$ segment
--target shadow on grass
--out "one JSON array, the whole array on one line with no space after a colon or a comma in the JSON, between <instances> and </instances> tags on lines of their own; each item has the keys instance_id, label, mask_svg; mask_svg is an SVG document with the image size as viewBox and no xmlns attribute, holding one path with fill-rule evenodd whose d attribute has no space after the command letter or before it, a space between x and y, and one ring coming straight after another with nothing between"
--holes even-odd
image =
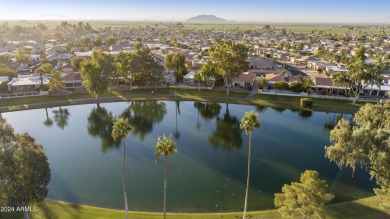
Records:
<instances>
[{"instance_id":1,"label":"shadow on grass","mask_svg":"<svg viewBox=\"0 0 390 219\"><path fill-rule=\"evenodd\" d=\"M337 218L344 219L348 218L355 219L389 219L390 217L390 210L384 211L386 210L380 210L378 207L378 203L375 201L366 200L363 204L358 203L354 202L350 202L340 203L328 206L328 211L327 213L329 218Z\"/></svg>"},{"instance_id":2,"label":"shadow on grass","mask_svg":"<svg viewBox=\"0 0 390 219\"><path fill-rule=\"evenodd\" d=\"M63 179L60 175L56 174L56 172L52 172L52 180L51 184L54 184L61 188L60 192L61 194L56 194L62 197L67 197L72 200L75 204L69 205L58 202L47 200L39 204L40 211L45 219L60 219L64 218L73 219L78 219L81 217L76 213L80 210L79 201L77 197ZM62 212L67 215L62 215L57 212Z\"/></svg>"}]
</instances>

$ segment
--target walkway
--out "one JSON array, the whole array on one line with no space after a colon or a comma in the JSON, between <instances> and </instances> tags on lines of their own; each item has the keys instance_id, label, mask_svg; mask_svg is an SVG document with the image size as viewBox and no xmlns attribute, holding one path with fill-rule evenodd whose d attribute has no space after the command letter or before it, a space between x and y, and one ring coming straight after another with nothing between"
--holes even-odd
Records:
<instances>
[{"instance_id":1,"label":"walkway","mask_svg":"<svg viewBox=\"0 0 390 219\"><path fill-rule=\"evenodd\" d=\"M256 83L254 83L254 85L251 91L247 97L246 96L245 100L253 100L254 95L258 93L258 84Z\"/></svg>"}]
</instances>

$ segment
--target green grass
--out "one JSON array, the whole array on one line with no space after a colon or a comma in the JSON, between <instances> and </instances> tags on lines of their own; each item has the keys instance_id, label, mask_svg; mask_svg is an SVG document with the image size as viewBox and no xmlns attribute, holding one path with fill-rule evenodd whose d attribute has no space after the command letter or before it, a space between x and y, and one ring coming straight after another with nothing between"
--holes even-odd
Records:
<instances>
[{"instance_id":1,"label":"green grass","mask_svg":"<svg viewBox=\"0 0 390 219\"><path fill-rule=\"evenodd\" d=\"M75 205L63 202L51 200L45 200L38 208L37 212L31 213L30 215L32 219L60 219L64 218L71 219L88 219L92 218L96 219L115 218L124 218L125 214L124 211L120 210L107 209L81 205ZM334 204L328 206L328 214L326 218L335 219L344 219L351 218L355 219L376 218L388 218L390 215L390 210L385 211L379 208L379 200L376 196L353 201ZM168 213L168 218L173 219L198 219L234 219L242 217L242 212L233 212L231 213ZM258 211L248 212L248 215L252 215L251 219L262 218L280 218L280 215L277 210L266 210L262 211ZM145 219L158 219L162 218L162 213L144 212L136 212L132 211L129 213L130 218ZM21 219L24 217L19 213L8 214L2 215L10 219ZM301 218L297 213L295 218Z\"/></svg>"},{"instance_id":2,"label":"green grass","mask_svg":"<svg viewBox=\"0 0 390 219\"><path fill-rule=\"evenodd\" d=\"M248 93L231 92L227 98L225 91L188 89L177 89L171 88L169 89L158 89L155 93L154 89L145 89L123 90L118 91L114 90L100 98L99 102L141 101L148 100L178 100L207 101L212 101L224 103L226 102L234 104L267 106L277 108L286 108L298 110L309 110L300 107L300 97L281 96L273 95L256 94L253 100L244 100ZM97 103L96 99L92 98L86 93L73 94L58 96L39 96L5 99L1 99L0 104L0 112L23 110L39 108L62 106L80 104ZM360 105L352 106L350 101L319 99L314 99L314 107L310 110L326 112L351 113L355 113Z\"/></svg>"},{"instance_id":3,"label":"green grass","mask_svg":"<svg viewBox=\"0 0 390 219\"><path fill-rule=\"evenodd\" d=\"M314 105L312 109L314 111L329 112L350 113L354 113L364 104L357 104L353 106L351 101L343 100L324 99L316 98L312 98ZM254 96L259 104L273 107L277 107L277 105L286 106L278 108L290 108L294 109L295 108L302 109L300 106L300 101L301 97L289 96L270 95L264 94L257 94Z\"/></svg>"}]
</instances>

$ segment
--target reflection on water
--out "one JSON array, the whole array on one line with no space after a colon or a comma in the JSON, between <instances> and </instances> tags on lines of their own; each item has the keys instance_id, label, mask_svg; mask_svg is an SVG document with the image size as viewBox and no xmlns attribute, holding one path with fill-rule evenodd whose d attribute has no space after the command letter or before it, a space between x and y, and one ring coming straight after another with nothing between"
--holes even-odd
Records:
<instances>
[{"instance_id":1,"label":"reflection on water","mask_svg":"<svg viewBox=\"0 0 390 219\"><path fill-rule=\"evenodd\" d=\"M120 139L114 140L111 134L113 129L113 125L115 121L115 119L111 112L108 112L106 108L102 107L98 104L96 107L92 109L87 119L88 119L88 132L91 136L100 138L101 142L101 149L103 153L107 152L107 150L114 148L119 148L120 144Z\"/></svg>"},{"instance_id":2,"label":"reflection on water","mask_svg":"<svg viewBox=\"0 0 390 219\"><path fill-rule=\"evenodd\" d=\"M174 132L179 152L170 158L169 166L167 211L241 211L244 200L247 158L247 147L241 147L248 143L239 127L240 121L245 112L257 109L262 128L253 132L251 176L248 205L248 210L256 210L273 207L273 194L280 191L283 185L299 180L300 173L307 169L317 170L323 178L327 180L331 192L336 194L335 202L353 199L370 195L374 184L363 170L357 170L353 176L350 169L339 170L337 166L324 157L324 146L329 144L329 130L323 127L330 127L341 115L337 114L306 111L276 110L272 108L216 103L184 101L140 101L140 102L93 104L13 112L0 114L19 132L28 132L44 147L53 173L50 185L48 197L70 202L123 209L123 195L121 185L121 167L122 153L119 142L113 141L111 134L113 121L122 116L128 118L135 129L126 139L126 183L130 210L142 210L161 211L162 201L163 167L154 162L155 157L154 150L157 136ZM351 118L350 114L341 116Z\"/></svg>"},{"instance_id":3,"label":"reflection on water","mask_svg":"<svg viewBox=\"0 0 390 219\"><path fill-rule=\"evenodd\" d=\"M229 150L236 149L240 148L242 145L242 139L239 119L235 116L232 116L229 111L228 105L226 102L226 110L222 118L218 117L217 116L216 123L216 127L215 129L209 137L209 140L212 145L216 147L222 146L222 148L229 151Z\"/></svg>"},{"instance_id":4,"label":"reflection on water","mask_svg":"<svg viewBox=\"0 0 390 219\"><path fill-rule=\"evenodd\" d=\"M121 117L128 118L130 123L134 128L132 132L134 135L138 135L140 140L143 141L146 135L153 130L153 125L161 122L167 112L166 105L164 102L150 101L145 101L143 102L130 102L128 107L122 112Z\"/></svg>"},{"instance_id":5,"label":"reflection on water","mask_svg":"<svg viewBox=\"0 0 390 219\"><path fill-rule=\"evenodd\" d=\"M58 110L54 110L52 111L54 115L54 121L56 122L57 126L63 129L68 125L68 121L70 113L69 113L68 109L62 109L60 106Z\"/></svg>"},{"instance_id":6,"label":"reflection on water","mask_svg":"<svg viewBox=\"0 0 390 219\"><path fill-rule=\"evenodd\" d=\"M45 107L46 115L46 119L43 123L45 126L50 127L53 125L53 120L49 117L48 113L48 109L46 108Z\"/></svg>"}]
</instances>

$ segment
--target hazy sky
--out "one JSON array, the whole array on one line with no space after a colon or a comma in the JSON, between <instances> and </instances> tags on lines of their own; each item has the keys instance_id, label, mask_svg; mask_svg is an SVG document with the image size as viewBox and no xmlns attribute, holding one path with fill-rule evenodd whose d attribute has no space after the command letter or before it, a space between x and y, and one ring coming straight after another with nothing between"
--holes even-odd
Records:
<instances>
[{"instance_id":1,"label":"hazy sky","mask_svg":"<svg viewBox=\"0 0 390 219\"><path fill-rule=\"evenodd\" d=\"M390 0L328 0L324 1L314 0L240 0L236 1L230 0L118 0L18 0L0 0L0 20L39 20L43 19L58 20L102 20L106 19L115 20L140 20L175 21L182 21L194 16L202 14L212 14L229 20L240 21L273 22L373 22L390 23Z\"/></svg>"}]
</instances>

